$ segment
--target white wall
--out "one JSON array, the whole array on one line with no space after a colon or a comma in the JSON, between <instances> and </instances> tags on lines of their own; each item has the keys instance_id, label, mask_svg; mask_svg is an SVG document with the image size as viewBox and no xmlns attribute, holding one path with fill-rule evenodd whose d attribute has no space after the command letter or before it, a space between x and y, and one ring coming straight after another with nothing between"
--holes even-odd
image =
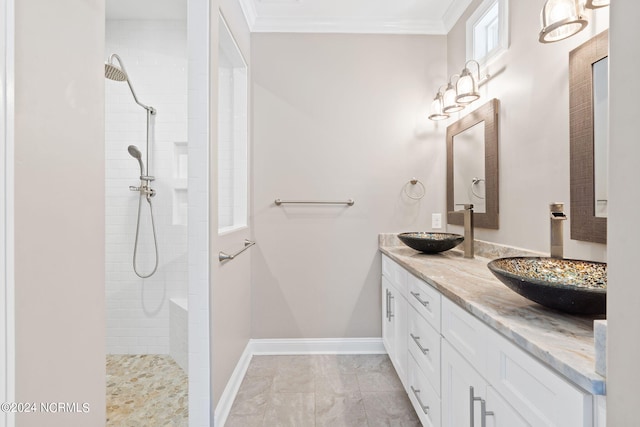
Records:
<instances>
[{"instance_id":1,"label":"white wall","mask_svg":"<svg viewBox=\"0 0 640 427\"><path fill-rule=\"evenodd\" d=\"M139 101L156 108L157 114L152 117L150 174L157 178L151 183L157 194L152 200L159 250L159 268L151 278L142 279L135 275L132 265L139 193L130 191L128 186L140 184L138 162L127 153L127 147L132 144L140 148L146 166L146 111L135 103L126 82L106 81L106 269L107 315L107 352L119 354L169 353L169 298L187 298L187 228L186 224L187 184L187 171L179 165L179 156L187 154L187 44L186 21L142 21L107 21L105 59L112 53L116 53L122 58ZM154 252L148 204L143 200L137 265L139 273L148 274L153 268Z\"/></svg>"},{"instance_id":2,"label":"white wall","mask_svg":"<svg viewBox=\"0 0 640 427\"><path fill-rule=\"evenodd\" d=\"M488 73L495 75L481 90L482 98L472 105L471 111L494 97L500 100L499 150L500 222L499 230L476 229L475 237L479 239L544 252L549 252L549 203L564 202L568 220L564 227L565 257L595 260L606 260L606 245L581 242L570 239L569 132L569 52L593 36L608 28L608 8L598 10L588 27L578 35L554 44L542 44L538 42L539 16L543 2L509 1L510 25L510 48L487 68ZM475 0L447 36L447 52L448 74L460 73L465 63L465 42L466 20L482 1ZM464 110L447 121L445 127L469 112ZM449 226L449 231L462 233L462 227ZM436 91L435 84L430 90Z\"/></svg>"},{"instance_id":3,"label":"white wall","mask_svg":"<svg viewBox=\"0 0 640 427\"><path fill-rule=\"evenodd\" d=\"M640 39L640 28L637 24L637 18L640 14L640 3L628 1L615 2L611 7L610 53L610 135L609 192L610 204L608 230L608 248L609 252L608 275L607 409L607 425L612 426L629 426L637 424L637 390L640 379L640 367L637 356L640 352L640 342L637 332L640 328L640 317L637 312L640 305L640 288L638 284L638 243L640 236L638 225L638 212L640 208L640 193L635 190L635 176L640 167L640 146L638 142L637 100L640 95L640 83L636 77L640 62L636 40Z\"/></svg>"},{"instance_id":4,"label":"white wall","mask_svg":"<svg viewBox=\"0 0 640 427\"><path fill-rule=\"evenodd\" d=\"M63 427L104 425L105 416L104 209L104 77L103 71L104 25L104 0L77 1L15 0L15 308L16 402L87 402L91 406L88 413L36 413L18 414L16 425L20 427Z\"/></svg>"},{"instance_id":5,"label":"white wall","mask_svg":"<svg viewBox=\"0 0 640 427\"><path fill-rule=\"evenodd\" d=\"M414 36L311 34L252 34L253 126L253 216L257 245L252 256L252 337L259 338L380 337L378 232L430 230L432 212L445 213L445 145L443 129L426 120L436 83L445 78L446 38L438 36ZM291 199L345 200L355 198L355 206L274 206L274 198ZM419 203L403 196L403 187L414 175L426 185L426 195Z\"/></svg>"}]
</instances>

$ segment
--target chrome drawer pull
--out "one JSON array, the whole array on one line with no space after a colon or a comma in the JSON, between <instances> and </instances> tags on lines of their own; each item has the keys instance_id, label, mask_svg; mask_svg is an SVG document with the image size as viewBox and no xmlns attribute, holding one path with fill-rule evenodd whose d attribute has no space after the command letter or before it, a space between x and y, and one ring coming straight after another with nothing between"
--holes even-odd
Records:
<instances>
[{"instance_id":1,"label":"chrome drawer pull","mask_svg":"<svg viewBox=\"0 0 640 427\"><path fill-rule=\"evenodd\" d=\"M389 314L389 308L390 306L389 301L389 297L390 293L388 289L386 289L386 317L387 321L390 321Z\"/></svg>"},{"instance_id":2,"label":"chrome drawer pull","mask_svg":"<svg viewBox=\"0 0 640 427\"><path fill-rule=\"evenodd\" d=\"M484 402L484 400L480 397L476 397L474 394L474 387L470 385L470 427L474 427L475 426L474 417L474 412L475 402L478 401ZM482 426L484 427L484 423L483 421Z\"/></svg>"},{"instance_id":3,"label":"chrome drawer pull","mask_svg":"<svg viewBox=\"0 0 640 427\"><path fill-rule=\"evenodd\" d=\"M395 298L391 292L389 292L389 321L391 321L391 318L395 317L394 310L392 310L393 304L393 302Z\"/></svg>"},{"instance_id":4,"label":"chrome drawer pull","mask_svg":"<svg viewBox=\"0 0 640 427\"><path fill-rule=\"evenodd\" d=\"M413 339L415 343L425 356L429 351L429 349L422 347L419 341L421 337L417 337L411 333L410 334L411 338Z\"/></svg>"},{"instance_id":5,"label":"chrome drawer pull","mask_svg":"<svg viewBox=\"0 0 640 427\"><path fill-rule=\"evenodd\" d=\"M415 389L412 385L411 388L411 389L419 404L424 414L429 415L429 406L423 404L419 396L420 390Z\"/></svg>"},{"instance_id":6,"label":"chrome drawer pull","mask_svg":"<svg viewBox=\"0 0 640 427\"><path fill-rule=\"evenodd\" d=\"M424 307L428 307L429 305L429 301L425 301L420 298L420 294L415 292L410 292Z\"/></svg>"},{"instance_id":7,"label":"chrome drawer pull","mask_svg":"<svg viewBox=\"0 0 640 427\"><path fill-rule=\"evenodd\" d=\"M486 417L489 416L494 416L494 412L492 411L487 411L486 408L486 401L483 399L481 399L481 427L486 427Z\"/></svg>"}]
</instances>

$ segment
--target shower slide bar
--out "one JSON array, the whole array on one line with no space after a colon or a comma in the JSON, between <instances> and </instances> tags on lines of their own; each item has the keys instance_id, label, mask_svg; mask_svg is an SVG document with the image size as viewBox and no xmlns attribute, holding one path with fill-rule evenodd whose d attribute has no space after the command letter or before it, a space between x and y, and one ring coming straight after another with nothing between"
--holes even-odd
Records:
<instances>
[{"instance_id":1,"label":"shower slide bar","mask_svg":"<svg viewBox=\"0 0 640 427\"><path fill-rule=\"evenodd\" d=\"M244 241L244 247L240 250L234 254L231 255L221 251L219 253L219 261L221 262L229 260L232 260L239 255L248 249L252 246L256 244L256 243L257 242L246 239Z\"/></svg>"},{"instance_id":2,"label":"shower slide bar","mask_svg":"<svg viewBox=\"0 0 640 427\"><path fill-rule=\"evenodd\" d=\"M350 199L343 201L327 201L311 200L305 201L283 200L278 198L273 202L278 206L285 204L337 204L339 205L344 204L349 206L353 206L356 200Z\"/></svg>"}]
</instances>

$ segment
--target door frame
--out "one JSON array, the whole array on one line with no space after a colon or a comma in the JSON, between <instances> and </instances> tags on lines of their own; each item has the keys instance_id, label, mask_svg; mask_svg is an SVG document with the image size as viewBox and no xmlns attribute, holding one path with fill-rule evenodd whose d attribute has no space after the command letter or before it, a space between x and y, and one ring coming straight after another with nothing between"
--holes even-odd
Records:
<instances>
[{"instance_id":1,"label":"door frame","mask_svg":"<svg viewBox=\"0 0 640 427\"><path fill-rule=\"evenodd\" d=\"M210 166L209 162L210 120L210 97L211 17L212 9L209 0L188 0L187 26L188 38L188 156L189 160L188 185L188 331L189 427L206 427L213 426L213 410L211 400L210 321L209 289L210 285L210 265L209 186Z\"/></svg>"},{"instance_id":2,"label":"door frame","mask_svg":"<svg viewBox=\"0 0 640 427\"><path fill-rule=\"evenodd\" d=\"M3 31L0 32L0 129L5 129L0 134L0 141L4 149L0 150L0 187L3 191L4 196L0 198L0 254L0 269L1 273L0 285L0 378L6 378L5 384L0 389L0 401L5 402L15 401L15 350L14 247L14 95L14 40L15 36L14 25L15 19L14 6L14 0L0 0L0 8L4 13ZM0 427L7 427L15 424L15 414L8 412L4 412L0 419Z\"/></svg>"}]
</instances>

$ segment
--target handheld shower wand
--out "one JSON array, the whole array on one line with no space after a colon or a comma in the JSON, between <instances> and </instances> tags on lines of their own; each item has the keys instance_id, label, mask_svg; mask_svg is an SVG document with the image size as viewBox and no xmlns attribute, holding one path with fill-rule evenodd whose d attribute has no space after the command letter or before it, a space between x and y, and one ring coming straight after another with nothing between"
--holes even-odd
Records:
<instances>
[{"instance_id":1,"label":"handheld shower wand","mask_svg":"<svg viewBox=\"0 0 640 427\"><path fill-rule=\"evenodd\" d=\"M138 161L140 169L140 177L141 183L139 187L129 186L130 190L139 192L139 198L135 239L133 257L133 267L135 274L142 278L147 278L153 275L157 269L158 265L158 249L156 232L151 199L155 194L155 190L150 188L149 184L154 178L144 174L144 167L140 150L134 145L130 145L128 148L128 153ZM143 197L145 197L149 205L154 242L155 252L155 264L153 270L148 274L142 274L138 272L137 265L137 254L140 226L141 210Z\"/></svg>"},{"instance_id":2,"label":"handheld shower wand","mask_svg":"<svg viewBox=\"0 0 640 427\"><path fill-rule=\"evenodd\" d=\"M144 164L142 160L142 156L141 152L137 146L133 145L128 145L128 151L131 156L138 160L140 168L140 177L141 181L145 181L149 182L155 180L155 177L148 175L148 171L146 174L144 168Z\"/></svg>"},{"instance_id":3,"label":"handheld shower wand","mask_svg":"<svg viewBox=\"0 0 640 427\"><path fill-rule=\"evenodd\" d=\"M144 174L144 170L143 163L141 158L142 156L140 150L134 145L129 145L128 147L128 151L131 156L138 160L140 168L140 175L141 177L146 174Z\"/></svg>"}]
</instances>

